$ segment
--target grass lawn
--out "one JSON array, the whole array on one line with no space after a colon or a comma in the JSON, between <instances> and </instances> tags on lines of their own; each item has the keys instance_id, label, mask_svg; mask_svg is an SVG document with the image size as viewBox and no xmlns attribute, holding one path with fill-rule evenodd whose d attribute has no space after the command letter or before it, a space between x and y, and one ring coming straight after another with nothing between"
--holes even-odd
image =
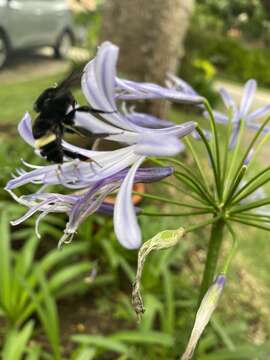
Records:
<instances>
[{"instance_id":1,"label":"grass lawn","mask_svg":"<svg viewBox=\"0 0 270 360\"><path fill-rule=\"evenodd\" d=\"M0 89L0 103L2 104L0 116L0 123L13 123L15 124L19 122L25 112L28 111L34 115L34 112L32 111L34 102L43 90L54 85L58 81L62 80L66 73L59 73L59 74L36 78L28 80L17 82L5 83ZM79 99L83 98L79 96Z\"/></svg>"}]
</instances>

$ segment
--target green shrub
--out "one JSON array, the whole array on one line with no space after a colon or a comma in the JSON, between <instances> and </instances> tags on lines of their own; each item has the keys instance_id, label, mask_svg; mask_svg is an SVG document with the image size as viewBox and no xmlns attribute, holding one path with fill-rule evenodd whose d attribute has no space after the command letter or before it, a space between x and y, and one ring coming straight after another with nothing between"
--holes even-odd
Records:
<instances>
[{"instance_id":1,"label":"green shrub","mask_svg":"<svg viewBox=\"0 0 270 360\"><path fill-rule=\"evenodd\" d=\"M183 60L181 69L180 70L180 75L190 82L190 76L194 77L194 72L192 69L193 63L198 59L207 59L217 70L219 74L233 80L244 82L251 78L255 78L260 84L267 87L270 86L270 50L262 48L252 48L243 43L238 39L230 38L220 34L211 33L193 28L189 34L186 43L186 54Z\"/></svg>"}]
</instances>

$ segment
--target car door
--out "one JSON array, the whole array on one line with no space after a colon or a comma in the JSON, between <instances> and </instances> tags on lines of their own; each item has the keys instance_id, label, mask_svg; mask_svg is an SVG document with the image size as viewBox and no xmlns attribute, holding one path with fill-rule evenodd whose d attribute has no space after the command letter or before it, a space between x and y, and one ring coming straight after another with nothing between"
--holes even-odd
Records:
<instances>
[{"instance_id":1,"label":"car door","mask_svg":"<svg viewBox=\"0 0 270 360\"><path fill-rule=\"evenodd\" d=\"M39 27L39 21L41 14L42 16L39 6L37 6L38 1L32 0L8 0L7 5L8 10L9 34L12 44L14 48L20 48L37 45L36 44L41 34L41 31Z\"/></svg>"},{"instance_id":2,"label":"car door","mask_svg":"<svg viewBox=\"0 0 270 360\"><path fill-rule=\"evenodd\" d=\"M48 0L35 0L42 14L42 18L40 22L40 27L42 40L44 44L49 45L54 45L58 36L59 36L61 31L64 27L65 22L67 22L68 12L67 1L63 0L56 0L52 1Z\"/></svg>"}]
</instances>

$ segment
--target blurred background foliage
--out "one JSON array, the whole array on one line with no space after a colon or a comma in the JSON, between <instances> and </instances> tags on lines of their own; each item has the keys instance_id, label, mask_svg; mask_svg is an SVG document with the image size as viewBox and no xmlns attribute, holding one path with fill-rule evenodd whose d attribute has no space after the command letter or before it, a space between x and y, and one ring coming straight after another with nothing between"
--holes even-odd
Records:
<instances>
[{"instance_id":1,"label":"blurred background foliage","mask_svg":"<svg viewBox=\"0 0 270 360\"><path fill-rule=\"evenodd\" d=\"M20 158L35 164L39 162L30 149L19 139L14 126L26 110L31 110L31 105L42 90L63 77L63 70L53 74L3 80L0 90L1 107L0 122L0 208L1 212L0 227L0 341L3 360L67 359L76 360L104 359L135 360L176 359L185 348L194 316L207 243L208 228L188 237L175 249L152 254L147 260L143 277L143 294L147 311L138 325L130 300L131 288L136 268L136 252L126 251L116 242L111 218L94 215L81 227L73 243L58 251L56 245L65 225L66 218L62 215L46 217L40 227L42 237L39 241L34 234L34 218L16 228L9 228L8 221L21 215L25 210L13 201L3 189L15 168L22 166ZM177 73L193 85L198 92L208 97L212 103L218 104L215 80L242 82L255 77L261 86L270 87L270 12L263 1L255 0L198 0L186 42L185 54ZM263 231L252 229L247 235L239 227L238 232L241 242L241 250L234 264L221 304L200 344L197 356L200 360L268 359L270 354L269 319L270 297L269 262L266 255L269 251L269 244ZM102 2L99 2L95 11L77 14L76 21L88 29L83 47L88 51L87 57L93 55L98 41L102 17ZM186 225L191 220L172 218L162 218L157 221L147 217L140 218L145 240L160 230ZM171 110L170 117L177 122L194 116L177 107ZM151 193L160 192L169 197L175 196L175 191L160 184L146 188ZM168 211L168 205L144 200L141 206L154 211ZM85 59L74 60L69 66L83 67ZM184 160L190 165L190 158L184 154Z\"/></svg>"}]
</instances>

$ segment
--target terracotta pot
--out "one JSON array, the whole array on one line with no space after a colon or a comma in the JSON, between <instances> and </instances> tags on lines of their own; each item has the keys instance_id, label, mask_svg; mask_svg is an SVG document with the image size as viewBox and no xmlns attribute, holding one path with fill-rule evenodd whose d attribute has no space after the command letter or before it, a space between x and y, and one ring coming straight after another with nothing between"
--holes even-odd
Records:
<instances>
[{"instance_id":1,"label":"terracotta pot","mask_svg":"<svg viewBox=\"0 0 270 360\"><path fill-rule=\"evenodd\" d=\"M144 192L145 190L145 184L141 183L136 183L138 184L134 184L133 190L137 192ZM134 205L138 205L142 200L142 196L138 195L134 195L133 194L132 199ZM105 200L106 203L114 204L115 202L115 196L109 195L111 196L106 197Z\"/></svg>"}]
</instances>

